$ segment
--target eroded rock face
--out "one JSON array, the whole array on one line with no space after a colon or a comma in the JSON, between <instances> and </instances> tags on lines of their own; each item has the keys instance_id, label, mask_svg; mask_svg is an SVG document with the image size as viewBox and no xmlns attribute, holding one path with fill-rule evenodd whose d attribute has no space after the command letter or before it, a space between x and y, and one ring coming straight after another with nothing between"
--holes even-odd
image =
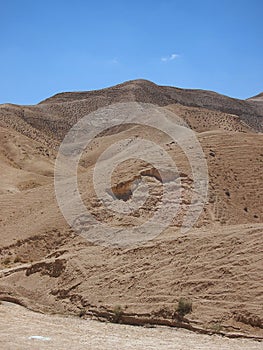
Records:
<instances>
[{"instance_id":1,"label":"eroded rock face","mask_svg":"<svg viewBox=\"0 0 263 350\"><path fill-rule=\"evenodd\" d=\"M249 325L253 327L258 327L262 329L263 327L263 319L259 317L259 316L252 313L245 311L246 312L238 311L237 311L233 313L233 315L234 319L238 322L241 322L245 324Z\"/></svg>"},{"instance_id":2,"label":"eroded rock face","mask_svg":"<svg viewBox=\"0 0 263 350\"><path fill-rule=\"evenodd\" d=\"M111 188L113 193L116 197L118 199L124 200L125 201L129 200L132 196L133 192L137 189L143 178L147 177L151 177L156 179L157 180L162 184L163 180L160 175L157 169L156 169L152 167L144 170L140 171L138 175L131 176L133 177L125 182L121 182Z\"/></svg>"},{"instance_id":3,"label":"eroded rock face","mask_svg":"<svg viewBox=\"0 0 263 350\"><path fill-rule=\"evenodd\" d=\"M53 261L49 262L45 262L45 261L32 264L32 266L26 269L26 276L30 276L31 275L39 272L42 275L47 275L51 277L59 277L64 271L66 267L66 260L62 259L56 259Z\"/></svg>"},{"instance_id":4,"label":"eroded rock face","mask_svg":"<svg viewBox=\"0 0 263 350\"><path fill-rule=\"evenodd\" d=\"M111 188L112 192L116 197L116 198L120 200L127 201L132 197L133 191L137 185L141 178L140 176L137 176L132 179L128 181L124 182L121 182L115 186L114 186ZM110 190L108 190L108 193L110 193Z\"/></svg>"}]
</instances>

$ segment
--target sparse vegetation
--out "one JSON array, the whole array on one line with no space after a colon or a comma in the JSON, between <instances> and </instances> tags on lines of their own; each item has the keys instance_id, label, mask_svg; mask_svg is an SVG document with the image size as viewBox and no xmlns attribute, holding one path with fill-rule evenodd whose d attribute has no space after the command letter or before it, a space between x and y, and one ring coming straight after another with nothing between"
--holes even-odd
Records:
<instances>
[{"instance_id":1,"label":"sparse vegetation","mask_svg":"<svg viewBox=\"0 0 263 350\"><path fill-rule=\"evenodd\" d=\"M189 299L184 298L180 298L178 302L178 306L177 307L176 312L182 317L192 312L192 301Z\"/></svg>"},{"instance_id":2,"label":"sparse vegetation","mask_svg":"<svg viewBox=\"0 0 263 350\"><path fill-rule=\"evenodd\" d=\"M121 306L120 305L116 305L113 310L113 314L114 314L113 318L113 322L118 323L120 323L121 317L123 313L123 310Z\"/></svg>"},{"instance_id":3,"label":"sparse vegetation","mask_svg":"<svg viewBox=\"0 0 263 350\"><path fill-rule=\"evenodd\" d=\"M222 331L222 324L219 322L215 322L217 323L213 323L210 328L211 328L212 331L217 332L217 333Z\"/></svg>"},{"instance_id":4,"label":"sparse vegetation","mask_svg":"<svg viewBox=\"0 0 263 350\"><path fill-rule=\"evenodd\" d=\"M10 257L6 257L3 261L4 266L5 265L9 265L11 262L11 261Z\"/></svg>"},{"instance_id":5,"label":"sparse vegetation","mask_svg":"<svg viewBox=\"0 0 263 350\"><path fill-rule=\"evenodd\" d=\"M15 256L14 263L16 263L21 262L21 258L19 256Z\"/></svg>"},{"instance_id":6,"label":"sparse vegetation","mask_svg":"<svg viewBox=\"0 0 263 350\"><path fill-rule=\"evenodd\" d=\"M78 314L78 315L80 318L84 316L85 316L86 312L86 309L85 308L81 308Z\"/></svg>"}]
</instances>

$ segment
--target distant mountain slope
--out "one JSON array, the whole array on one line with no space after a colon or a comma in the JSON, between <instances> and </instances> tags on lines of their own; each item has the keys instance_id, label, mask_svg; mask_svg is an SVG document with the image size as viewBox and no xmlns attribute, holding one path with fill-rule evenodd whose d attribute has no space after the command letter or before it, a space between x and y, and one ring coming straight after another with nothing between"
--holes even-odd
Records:
<instances>
[{"instance_id":1,"label":"distant mountain slope","mask_svg":"<svg viewBox=\"0 0 263 350\"><path fill-rule=\"evenodd\" d=\"M246 100L253 105L253 107L256 111L261 117L261 124L263 123L262 119L263 109L263 92L255 96L248 99Z\"/></svg>"},{"instance_id":2,"label":"distant mountain slope","mask_svg":"<svg viewBox=\"0 0 263 350\"><path fill-rule=\"evenodd\" d=\"M222 112L239 116L243 120L251 127L258 131L263 131L262 123L263 111L259 111L256 104L251 101L240 100L232 98L210 91L202 90L186 89L164 86L159 86L147 80L133 80L109 88L87 92L69 92L57 94L39 103L52 105L54 110L58 111L62 108L54 105L74 102L80 104L84 101L89 108L86 113L112 103L134 101L155 104L159 106L165 106L171 104L178 103L184 106L199 107Z\"/></svg>"},{"instance_id":3,"label":"distant mountain slope","mask_svg":"<svg viewBox=\"0 0 263 350\"><path fill-rule=\"evenodd\" d=\"M263 101L263 92L261 93L260 93L257 95L249 98L246 100L253 101Z\"/></svg>"},{"instance_id":4,"label":"distant mountain slope","mask_svg":"<svg viewBox=\"0 0 263 350\"><path fill-rule=\"evenodd\" d=\"M141 102L153 104L157 106L166 107L171 105L176 106L176 113L183 118L192 110L190 126L197 132L204 131L208 131L212 128L232 131L255 132L263 132L263 105L258 99L238 100L209 91L201 90L180 89L175 87L159 86L149 81L143 80L130 81L108 88L100 90L83 92L66 92L57 94L33 106L21 106L9 104L0 105L0 126L12 128L21 133L49 147L56 148L72 125L83 116L101 107L120 102Z\"/></svg>"}]
</instances>

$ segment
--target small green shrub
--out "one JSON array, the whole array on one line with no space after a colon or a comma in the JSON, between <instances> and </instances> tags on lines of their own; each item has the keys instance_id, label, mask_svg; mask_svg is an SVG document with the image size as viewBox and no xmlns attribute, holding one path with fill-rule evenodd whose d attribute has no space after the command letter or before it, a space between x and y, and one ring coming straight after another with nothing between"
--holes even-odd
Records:
<instances>
[{"instance_id":1,"label":"small green shrub","mask_svg":"<svg viewBox=\"0 0 263 350\"><path fill-rule=\"evenodd\" d=\"M211 326L211 330L217 333L222 331L222 326L220 322L215 322L217 323L213 323Z\"/></svg>"},{"instance_id":2,"label":"small green shrub","mask_svg":"<svg viewBox=\"0 0 263 350\"><path fill-rule=\"evenodd\" d=\"M192 312L192 301L190 299L180 298L178 302L178 305L176 310L178 314L182 317Z\"/></svg>"},{"instance_id":3,"label":"small green shrub","mask_svg":"<svg viewBox=\"0 0 263 350\"><path fill-rule=\"evenodd\" d=\"M113 322L118 323L120 322L122 314L123 314L123 310L121 306L120 305L116 305L113 310Z\"/></svg>"}]
</instances>

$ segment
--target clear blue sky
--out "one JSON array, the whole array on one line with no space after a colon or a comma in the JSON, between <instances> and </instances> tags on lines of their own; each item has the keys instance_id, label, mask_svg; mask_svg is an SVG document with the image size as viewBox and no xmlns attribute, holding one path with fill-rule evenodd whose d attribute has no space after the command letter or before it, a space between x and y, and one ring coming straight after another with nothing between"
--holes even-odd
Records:
<instances>
[{"instance_id":1,"label":"clear blue sky","mask_svg":"<svg viewBox=\"0 0 263 350\"><path fill-rule=\"evenodd\" d=\"M22 104L33 104L58 92L98 89L116 84L128 80L140 78L148 79L159 84L182 87L208 89L239 98L246 98L263 91L263 0L141 0L92 1L76 0L0 0L0 82L0 103L8 102Z\"/></svg>"}]
</instances>

